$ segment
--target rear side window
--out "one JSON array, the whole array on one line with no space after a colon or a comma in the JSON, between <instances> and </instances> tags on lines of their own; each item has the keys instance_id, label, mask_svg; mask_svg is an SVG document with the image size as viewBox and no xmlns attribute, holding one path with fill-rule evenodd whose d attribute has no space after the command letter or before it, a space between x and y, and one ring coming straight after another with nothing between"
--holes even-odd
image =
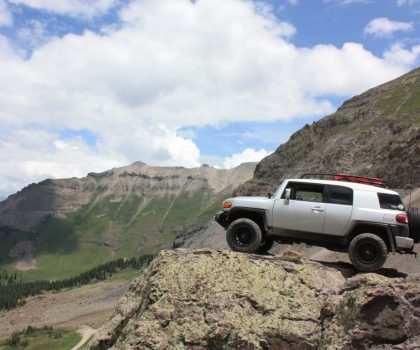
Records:
<instances>
[{"instance_id":1,"label":"rear side window","mask_svg":"<svg viewBox=\"0 0 420 350\"><path fill-rule=\"evenodd\" d=\"M379 193L378 194L379 202L381 208L385 209L400 210L400 211L405 210L404 205L401 199L398 195Z\"/></svg>"},{"instance_id":2,"label":"rear side window","mask_svg":"<svg viewBox=\"0 0 420 350\"><path fill-rule=\"evenodd\" d=\"M351 188L340 186L329 186L327 187L327 191L326 202L328 203L346 205L353 205L353 191Z\"/></svg>"}]
</instances>

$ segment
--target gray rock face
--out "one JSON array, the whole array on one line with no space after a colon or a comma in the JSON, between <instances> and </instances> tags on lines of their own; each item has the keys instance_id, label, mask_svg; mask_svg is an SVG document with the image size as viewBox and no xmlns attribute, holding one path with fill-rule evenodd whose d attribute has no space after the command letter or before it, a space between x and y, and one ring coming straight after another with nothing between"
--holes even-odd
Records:
<instances>
[{"instance_id":1,"label":"gray rock face","mask_svg":"<svg viewBox=\"0 0 420 350\"><path fill-rule=\"evenodd\" d=\"M416 275L399 275L383 269L381 274L358 274L349 266L325 265L303 259L299 254L290 252L281 256L261 256L202 249L189 251L185 250L162 251L143 274L133 282L128 292L120 301L113 316L100 330L87 347L92 350L105 349L140 349L147 350L192 349L245 349L252 350L309 349L416 349L420 343L420 277Z\"/></svg>"},{"instance_id":2,"label":"gray rock face","mask_svg":"<svg viewBox=\"0 0 420 350\"><path fill-rule=\"evenodd\" d=\"M389 182L392 188L404 189L410 185L420 188L420 116L420 67L407 74L390 82L370 90L345 102L335 113L301 129L291 136L288 142L282 145L272 154L264 159L257 165L254 178L236 189L234 195L259 195L274 191L282 179L299 176L305 173L349 173L357 175L383 178Z\"/></svg>"},{"instance_id":3,"label":"gray rock face","mask_svg":"<svg viewBox=\"0 0 420 350\"><path fill-rule=\"evenodd\" d=\"M177 235L173 243L173 249L180 248L199 248L222 249L228 249L228 248L225 236L226 236L225 229L216 222L213 220L208 223L195 228L190 231L186 232L182 232Z\"/></svg>"},{"instance_id":4,"label":"gray rock face","mask_svg":"<svg viewBox=\"0 0 420 350\"><path fill-rule=\"evenodd\" d=\"M152 198L158 198L209 191L215 194L221 192L232 193L234 188L252 177L256 163L245 163L233 169L218 169L206 166L190 169L179 167L159 167L149 166L141 162L137 162L129 166L114 169L100 173L90 173L84 178L58 179L54 180L49 179L37 184L32 184L0 203L0 226L6 226L25 231L34 231L42 218L49 214L59 218L63 218L91 202L97 203L106 199L107 202L118 203L123 202L128 196L132 195L145 199L144 204Z\"/></svg>"}]
</instances>

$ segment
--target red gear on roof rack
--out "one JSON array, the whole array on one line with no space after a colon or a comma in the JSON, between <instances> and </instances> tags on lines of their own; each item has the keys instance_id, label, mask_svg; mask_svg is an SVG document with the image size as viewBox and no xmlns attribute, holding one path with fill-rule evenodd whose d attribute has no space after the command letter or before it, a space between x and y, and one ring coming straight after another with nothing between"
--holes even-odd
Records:
<instances>
[{"instance_id":1,"label":"red gear on roof rack","mask_svg":"<svg viewBox=\"0 0 420 350\"><path fill-rule=\"evenodd\" d=\"M334 179L338 181L343 181L354 182L363 184L381 186L385 186L386 182L384 180L377 178L373 178L356 176L344 174L336 174L338 175L334 175Z\"/></svg>"},{"instance_id":2,"label":"red gear on roof rack","mask_svg":"<svg viewBox=\"0 0 420 350\"><path fill-rule=\"evenodd\" d=\"M345 181L359 183L369 185L373 185L377 186L384 187L388 184L388 182L382 179L377 178L373 178L343 174L338 174L318 173L311 173L307 174L303 174L300 178L304 178L312 176L321 177L330 177L337 181Z\"/></svg>"}]
</instances>

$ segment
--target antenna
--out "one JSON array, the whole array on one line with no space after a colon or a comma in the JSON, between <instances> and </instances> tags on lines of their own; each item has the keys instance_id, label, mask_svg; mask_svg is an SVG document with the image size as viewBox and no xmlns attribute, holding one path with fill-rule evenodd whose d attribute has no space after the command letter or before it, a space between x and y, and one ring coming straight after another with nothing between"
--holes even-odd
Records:
<instances>
[{"instance_id":1,"label":"antenna","mask_svg":"<svg viewBox=\"0 0 420 350\"><path fill-rule=\"evenodd\" d=\"M412 186L410 186L409 191L409 200L408 211L411 207L412 193Z\"/></svg>"},{"instance_id":2,"label":"antenna","mask_svg":"<svg viewBox=\"0 0 420 350\"><path fill-rule=\"evenodd\" d=\"M410 183L409 190L409 198L408 211L411 207L412 195L412 191L413 185L412 187L413 179L413 167L411 167Z\"/></svg>"}]
</instances>

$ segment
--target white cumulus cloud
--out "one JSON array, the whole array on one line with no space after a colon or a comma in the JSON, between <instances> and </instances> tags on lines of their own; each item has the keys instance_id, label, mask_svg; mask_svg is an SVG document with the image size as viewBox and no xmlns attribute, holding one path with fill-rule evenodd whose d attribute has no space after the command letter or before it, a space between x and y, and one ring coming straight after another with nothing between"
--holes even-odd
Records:
<instances>
[{"instance_id":1,"label":"white cumulus cloud","mask_svg":"<svg viewBox=\"0 0 420 350\"><path fill-rule=\"evenodd\" d=\"M415 65L420 57L420 45L414 46L407 50L401 43L396 43L390 47L384 54L385 59L389 62L393 63L397 62L400 63L402 62L407 65Z\"/></svg>"},{"instance_id":2,"label":"white cumulus cloud","mask_svg":"<svg viewBox=\"0 0 420 350\"><path fill-rule=\"evenodd\" d=\"M18 5L24 5L39 10L43 10L62 15L65 15L73 17L78 17L80 16L88 18L96 17L102 15L116 5L121 0L7 0L11 3Z\"/></svg>"},{"instance_id":3,"label":"white cumulus cloud","mask_svg":"<svg viewBox=\"0 0 420 350\"><path fill-rule=\"evenodd\" d=\"M400 31L411 31L414 27L412 22L394 21L390 20L385 17L379 17L381 18L376 18L372 20L368 23L364 29L365 34L370 34L379 37L385 37L390 36L394 33Z\"/></svg>"},{"instance_id":4,"label":"white cumulus cloud","mask_svg":"<svg viewBox=\"0 0 420 350\"><path fill-rule=\"evenodd\" d=\"M13 24L13 18L11 13L5 1L4 0L0 0L0 27L4 27L9 26Z\"/></svg>"},{"instance_id":5,"label":"white cumulus cloud","mask_svg":"<svg viewBox=\"0 0 420 350\"><path fill-rule=\"evenodd\" d=\"M115 167L130 164L134 159L147 160L150 165L183 165L189 167L200 166L198 148L191 142L178 137L173 133L164 130L159 134L148 134L143 131L138 134L131 135L131 137L146 138L146 142L136 141L127 143L123 145L119 142L114 151L111 146L93 150L81 137L62 138L55 132L50 132L42 129L27 128L14 130L0 139L0 198L17 191L27 184L40 181L46 178L57 178L82 177L92 171L100 172ZM122 152L121 147L129 148L135 146L131 156L124 156L132 151L128 149Z\"/></svg>"},{"instance_id":6,"label":"white cumulus cloud","mask_svg":"<svg viewBox=\"0 0 420 350\"><path fill-rule=\"evenodd\" d=\"M268 151L264 149L256 150L251 148L247 148L239 153L235 153L229 157L225 157L223 161L223 168L233 168L245 162L258 162L272 153L274 151Z\"/></svg>"},{"instance_id":7,"label":"white cumulus cloud","mask_svg":"<svg viewBox=\"0 0 420 350\"><path fill-rule=\"evenodd\" d=\"M29 58L14 51L5 37L0 36L0 82L0 102L0 184L15 188L42 176L73 176L139 160L156 165L199 166L203 158L191 133L177 132L191 127L209 125L218 127L230 122L287 120L330 113L335 109L325 95L347 96L356 94L405 73L414 62L396 54L379 58L358 43L347 43L340 47L329 45L301 48L288 41L296 30L292 24L278 20L265 8L258 7L251 1L229 0L178 0L174 1L144 0L129 2L120 14L121 24L100 33L86 31L79 35L69 34L61 38L49 38L47 43L35 49ZM61 130L87 130L96 135L95 147L60 138ZM60 1L12 0L30 6L71 13ZM38 137L14 137L16 131L36 135L41 131L45 132L47 144L38 144ZM74 0L75 7L88 3ZM92 3L103 4L111 6L109 1ZM264 150L254 151L264 157ZM234 164L234 156L226 163Z\"/></svg>"},{"instance_id":8,"label":"white cumulus cloud","mask_svg":"<svg viewBox=\"0 0 420 350\"><path fill-rule=\"evenodd\" d=\"M41 181L46 178L66 178L74 176L80 177L85 175L91 171L108 169L120 165L124 165L124 159L109 154L105 157L90 150L85 143L81 139L75 138L65 140L61 140L57 134L38 129L32 129L28 128L24 129L15 130L0 139L0 197L10 194L22 188L22 186L33 182Z\"/></svg>"}]
</instances>

